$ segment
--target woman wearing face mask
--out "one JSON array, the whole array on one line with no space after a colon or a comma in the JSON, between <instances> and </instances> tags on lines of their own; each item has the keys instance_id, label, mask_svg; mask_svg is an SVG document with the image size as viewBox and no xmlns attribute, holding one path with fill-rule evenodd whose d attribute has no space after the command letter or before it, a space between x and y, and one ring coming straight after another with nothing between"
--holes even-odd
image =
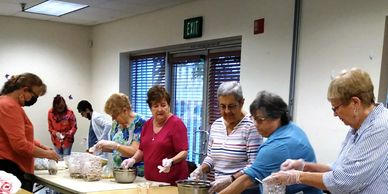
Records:
<instances>
[{"instance_id":1,"label":"woman wearing face mask","mask_svg":"<svg viewBox=\"0 0 388 194\"><path fill-rule=\"evenodd\" d=\"M0 170L13 174L22 182L22 188L31 191L34 183L26 178L25 174L33 174L34 170L34 158L46 158L58 161L59 157L54 151L34 140L34 130L31 122L24 111L22 106L31 106L37 101L38 97L44 95L46 92L46 86L39 77L31 73L26 73L13 76L5 82L0 94Z\"/></svg>"},{"instance_id":2,"label":"woman wearing face mask","mask_svg":"<svg viewBox=\"0 0 388 194\"><path fill-rule=\"evenodd\" d=\"M74 135L77 130L76 119L73 111L67 107L66 103L64 99L60 94L54 97L52 108L48 111L48 121L49 131L51 135L51 139L55 147L55 151L63 158L63 156L71 154L71 150L74 139Z\"/></svg>"}]
</instances>

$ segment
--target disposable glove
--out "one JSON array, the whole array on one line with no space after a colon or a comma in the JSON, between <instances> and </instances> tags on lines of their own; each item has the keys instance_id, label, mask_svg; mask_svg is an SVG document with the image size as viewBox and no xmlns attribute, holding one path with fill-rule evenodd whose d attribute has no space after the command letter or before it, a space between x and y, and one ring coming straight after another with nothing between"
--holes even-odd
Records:
<instances>
[{"instance_id":1,"label":"disposable glove","mask_svg":"<svg viewBox=\"0 0 388 194\"><path fill-rule=\"evenodd\" d=\"M282 163L280 168L282 171L293 170L291 169L302 171L304 170L305 162L303 159L294 160L290 159L287 159L286 161Z\"/></svg>"},{"instance_id":2,"label":"disposable glove","mask_svg":"<svg viewBox=\"0 0 388 194\"><path fill-rule=\"evenodd\" d=\"M301 171L295 170L290 170L288 171L280 171L269 176L262 181L268 184L286 185L301 184L299 177L300 178Z\"/></svg>"},{"instance_id":3,"label":"disposable glove","mask_svg":"<svg viewBox=\"0 0 388 194\"><path fill-rule=\"evenodd\" d=\"M197 167L190 175L190 179L196 180L200 180L200 177L203 176L204 173L202 171L201 166Z\"/></svg>"},{"instance_id":4,"label":"disposable glove","mask_svg":"<svg viewBox=\"0 0 388 194\"><path fill-rule=\"evenodd\" d=\"M171 159L166 158L162 160L162 166L159 165L158 167L159 171L159 173L169 173L170 171L170 169L172 165L173 160Z\"/></svg>"},{"instance_id":5,"label":"disposable glove","mask_svg":"<svg viewBox=\"0 0 388 194\"><path fill-rule=\"evenodd\" d=\"M105 140L101 140L96 144L96 148L102 150L115 150L117 147L118 143L111 141Z\"/></svg>"},{"instance_id":6,"label":"disposable glove","mask_svg":"<svg viewBox=\"0 0 388 194\"><path fill-rule=\"evenodd\" d=\"M56 132L56 135L57 139L62 140L64 139L64 134L63 136L60 132Z\"/></svg>"},{"instance_id":7,"label":"disposable glove","mask_svg":"<svg viewBox=\"0 0 388 194\"><path fill-rule=\"evenodd\" d=\"M131 168L129 167L134 167L132 166L136 163L135 159L131 158L127 158L129 159L126 159L122 162L120 167L126 169Z\"/></svg>"},{"instance_id":8,"label":"disposable glove","mask_svg":"<svg viewBox=\"0 0 388 194\"><path fill-rule=\"evenodd\" d=\"M171 167L173 162L173 160L171 159L166 158L162 160L162 166L165 167Z\"/></svg>"},{"instance_id":9,"label":"disposable glove","mask_svg":"<svg viewBox=\"0 0 388 194\"><path fill-rule=\"evenodd\" d=\"M221 191L232 183L232 177L229 175L224 175L226 176L221 176L219 177L214 181L209 184L211 184L211 188L209 190L209 194L212 194L216 192L220 192Z\"/></svg>"}]
</instances>

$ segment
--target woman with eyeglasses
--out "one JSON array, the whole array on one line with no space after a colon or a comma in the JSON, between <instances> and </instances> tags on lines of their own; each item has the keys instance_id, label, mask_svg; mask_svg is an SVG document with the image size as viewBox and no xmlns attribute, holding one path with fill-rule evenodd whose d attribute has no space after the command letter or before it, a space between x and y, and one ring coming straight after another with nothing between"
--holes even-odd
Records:
<instances>
[{"instance_id":1,"label":"woman with eyeglasses","mask_svg":"<svg viewBox=\"0 0 388 194\"><path fill-rule=\"evenodd\" d=\"M123 160L133 156L135 154L139 147L142 128L146 120L141 115L137 113L132 110L132 106L127 95L120 93L113 93L108 99L105 104L105 112L112 117L113 122L112 127L109 133L109 140L100 140L95 146L95 150L101 150L104 152L112 152L113 159L113 163L115 168L119 168ZM143 174L142 170L143 166L142 164L138 164L138 176Z\"/></svg>"},{"instance_id":2,"label":"woman with eyeglasses","mask_svg":"<svg viewBox=\"0 0 388 194\"><path fill-rule=\"evenodd\" d=\"M360 69L353 69L343 72L331 81L328 90L327 97L331 105L334 112L334 116L339 117L344 124L350 126L348 133L343 142L340 154L336 160L331 165L310 163L303 160L289 160L282 164L281 168L285 172L279 172L267 178L267 183L289 185L300 183L327 190L334 194L353 193L361 194L388 193L388 110L380 103L375 103L374 88L373 84L368 73Z\"/></svg>"},{"instance_id":3,"label":"woman with eyeglasses","mask_svg":"<svg viewBox=\"0 0 388 194\"><path fill-rule=\"evenodd\" d=\"M259 133L267 139L260 147L256 158L253 164L249 167L244 169L240 175L230 186L223 190L220 194L230 194L239 193L249 186L256 184L261 180L275 172L279 171L280 165L289 158L302 158L307 161L314 162L316 161L315 155L307 137L303 130L292 122L288 112L288 107L281 97L275 94L266 91L262 91L257 94L255 99L250 106L250 111L256 127ZM313 187L302 185L293 185L285 188L287 193L321 194L322 191Z\"/></svg>"},{"instance_id":4,"label":"woman with eyeglasses","mask_svg":"<svg viewBox=\"0 0 388 194\"><path fill-rule=\"evenodd\" d=\"M73 111L67 107L65 100L62 96L58 94L53 98L52 108L48 112L48 123L49 131L51 135L51 139L54 146L55 150L62 158L67 155L70 155L72 147L74 140L74 136L77 130L76 118Z\"/></svg>"},{"instance_id":5,"label":"woman with eyeglasses","mask_svg":"<svg viewBox=\"0 0 388 194\"><path fill-rule=\"evenodd\" d=\"M46 92L46 86L37 75L30 73L23 73L23 74L11 76L4 84L0 94L0 170L10 173L17 177L22 182L22 188L32 192L33 186L33 181L27 176L34 173L34 158L47 158L53 160L59 160L59 156L53 150L46 146L39 143L38 141L34 140L34 127L23 109L24 106L32 106L37 100L39 96L43 96Z\"/></svg>"},{"instance_id":6,"label":"woman with eyeglasses","mask_svg":"<svg viewBox=\"0 0 388 194\"><path fill-rule=\"evenodd\" d=\"M211 182L212 187L210 188L209 193L219 192L234 181L236 177L242 169L248 167L252 164L256 157L259 147L262 143L262 137L258 134L253 122L249 116L242 110L244 102L241 85L235 81L221 83L217 91L217 95L219 104L219 109L222 117L217 119L211 126L209 139L207 156L199 167L191 173L190 177L194 179L199 179L200 177L214 169L215 181Z\"/></svg>"}]
</instances>

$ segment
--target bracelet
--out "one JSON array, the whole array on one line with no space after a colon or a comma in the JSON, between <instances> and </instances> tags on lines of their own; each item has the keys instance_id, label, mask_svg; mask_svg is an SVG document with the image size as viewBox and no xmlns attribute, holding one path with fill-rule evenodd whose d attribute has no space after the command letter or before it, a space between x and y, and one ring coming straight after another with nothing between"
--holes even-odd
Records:
<instances>
[{"instance_id":1,"label":"bracelet","mask_svg":"<svg viewBox=\"0 0 388 194\"><path fill-rule=\"evenodd\" d=\"M237 179L233 176L235 175L231 175L232 181L233 182Z\"/></svg>"}]
</instances>

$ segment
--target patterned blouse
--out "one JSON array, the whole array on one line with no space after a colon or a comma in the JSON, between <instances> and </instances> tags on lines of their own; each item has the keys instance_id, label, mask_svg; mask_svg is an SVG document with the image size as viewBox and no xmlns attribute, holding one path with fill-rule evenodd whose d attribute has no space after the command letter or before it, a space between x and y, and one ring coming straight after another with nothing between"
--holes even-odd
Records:
<instances>
[{"instance_id":1,"label":"patterned blouse","mask_svg":"<svg viewBox=\"0 0 388 194\"><path fill-rule=\"evenodd\" d=\"M125 128L124 128L115 121L112 124L112 128L109 136L110 140L119 143L120 145L124 145L129 146L131 145L133 141L140 143L140 136L143 125L144 124L146 120L141 116L140 115L135 113L135 117L132 123L131 123ZM114 150L112 156L113 154L113 160L114 166L115 168L120 167L121 163L127 157L122 157L120 153L116 150Z\"/></svg>"}]
</instances>

